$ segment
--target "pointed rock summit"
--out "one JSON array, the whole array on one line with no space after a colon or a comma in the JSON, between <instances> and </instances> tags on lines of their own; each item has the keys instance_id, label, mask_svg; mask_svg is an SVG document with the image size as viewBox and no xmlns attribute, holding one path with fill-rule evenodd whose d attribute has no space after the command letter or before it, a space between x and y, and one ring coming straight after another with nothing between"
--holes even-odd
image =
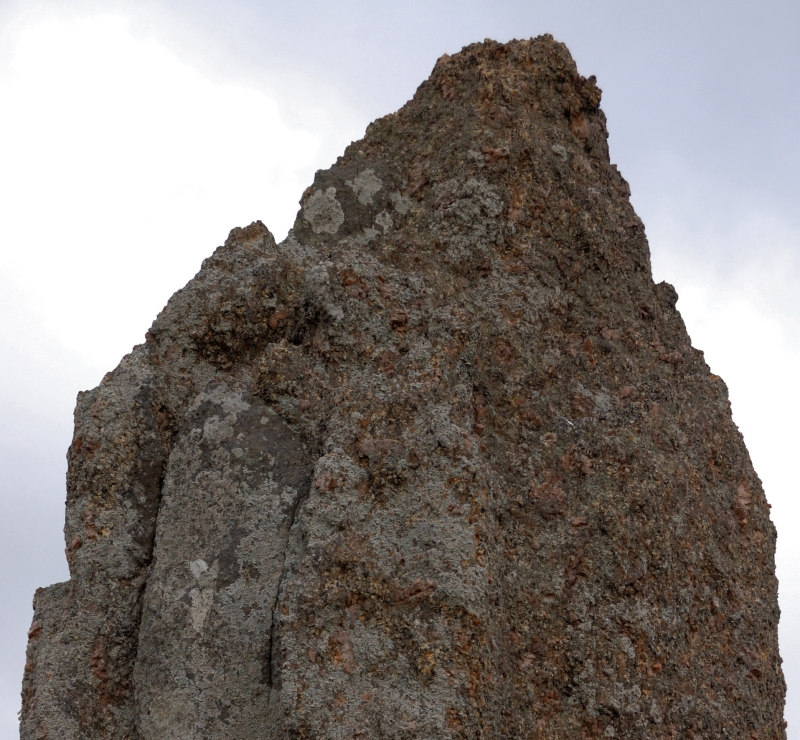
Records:
<instances>
[{"instance_id":1,"label":"pointed rock summit","mask_svg":"<svg viewBox=\"0 0 800 740\"><path fill-rule=\"evenodd\" d=\"M261 222L235 229L189 284L175 294L140 344L94 390L79 394L69 461L65 532L71 579L37 591L23 689L22 740L112 740L334 738L706 738L784 739L774 532L762 487L731 415L726 388L690 343L670 284L654 284L644 227L630 205L628 185L609 160L606 127L595 79L580 76L565 46L546 36L529 41L476 44L440 61L406 107L379 120L304 192L294 228L279 245Z\"/></svg>"}]
</instances>

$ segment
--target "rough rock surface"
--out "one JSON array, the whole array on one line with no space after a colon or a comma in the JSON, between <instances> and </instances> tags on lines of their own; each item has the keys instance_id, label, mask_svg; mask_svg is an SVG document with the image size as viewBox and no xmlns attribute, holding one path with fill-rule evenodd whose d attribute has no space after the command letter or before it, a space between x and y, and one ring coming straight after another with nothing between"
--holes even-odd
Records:
<instances>
[{"instance_id":1,"label":"rough rock surface","mask_svg":"<svg viewBox=\"0 0 800 740\"><path fill-rule=\"evenodd\" d=\"M653 283L644 228L630 205L628 185L609 161L599 88L578 74L565 46L545 37L502 45L488 41L443 58L404 109L377 121L305 192L294 228L280 245L260 222L236 230L160 314L147 336L95 390L79 395L69 459L66 537L71 580L37 591L23 689L22 740L217 738L783 738L784 684L778 655L774 533L762 488L731 415L725 386L691 346L670 285Z\"/></svg>"}]
</instances>

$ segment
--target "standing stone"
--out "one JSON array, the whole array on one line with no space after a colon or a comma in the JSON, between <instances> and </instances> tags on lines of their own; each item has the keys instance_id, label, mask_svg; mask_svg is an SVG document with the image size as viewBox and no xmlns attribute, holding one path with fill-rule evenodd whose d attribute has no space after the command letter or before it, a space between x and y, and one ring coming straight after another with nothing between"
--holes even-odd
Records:
<instances>
[{"instance_id":1,"label":"standing stone","mask_svg":"<svg viewBox=\"0 0 800 740\"><path fill-rule=\"evenodd\" d=\"M109 740L335 738L785 738L773 529L764 493L731 415L726 387L691 346L670 285L653 283L644 228L630 205L628 185L609 161L606 129L595 79L580 77L565 47L547 36L530 41L476 44L441 60L407 106L377 122L304 192L295 226L280 245L260 222L236 230L159 315L146 337L96 389L79 395L69 459L66 536L71 581L37 591L23 687L22 740Z\"/></svg>"}]
</instances>

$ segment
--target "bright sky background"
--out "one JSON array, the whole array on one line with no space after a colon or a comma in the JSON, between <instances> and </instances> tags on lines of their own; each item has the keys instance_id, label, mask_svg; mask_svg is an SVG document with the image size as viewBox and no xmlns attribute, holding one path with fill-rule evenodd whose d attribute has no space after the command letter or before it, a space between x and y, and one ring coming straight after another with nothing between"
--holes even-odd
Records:
<instances>
[{"instance_id":1,"label":"bright sky background","mask_svg":"<svg viewBox=\"0 0 800 740\"><path fill-rule=\"evenodd\" d=\"M798 369L800 362L800 177L800 6L796 1L676 0L661 3L527 0L380 2L153 0L0 2L0 740L17 738L16 717L33 590L67 577L62 537L65 461L76 391L92 387L138 342L170 295L184 284L233 227L261 219L281 239L292 224L301 192L373 119L403 105L440 55L487 36L505 41L549 32L568 44L584 75L597 74L609 122L612 157L631 184L634 203L647 226L656 278L674 283L693 342L730 387L733 411L766 489L778 531L782 650L789 691L786 714L790 738L800 740L800 536L800 503L795 462L800 456Z\"/></svg>"}]
</instances>

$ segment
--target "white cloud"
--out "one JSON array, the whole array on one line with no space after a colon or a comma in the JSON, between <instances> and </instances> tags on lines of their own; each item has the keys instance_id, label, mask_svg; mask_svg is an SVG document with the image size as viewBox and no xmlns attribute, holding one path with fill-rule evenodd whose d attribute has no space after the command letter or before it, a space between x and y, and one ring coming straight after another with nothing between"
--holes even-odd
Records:
<instances>
[{"instance_id":1,"label":"white cloud","mask_svg":"<svg viewBox=\"0 0 800 740\"><path fill-rule=\"evenodd\" d=\"M261 218L279 239L290 227L300 197L331 138L329 122L316 110L292 111L293 125L287 124L278 101L260 91L209 80L154 41L133 36L126 18L111 15L73 20L45 19L21 30L8 76L0 82L0 100L5 113L0 119L0 198L4 214L0 222L4 280L16 283L53 338L108 370L137 342L169 296L196 272L202 259L224 240L229 229ZM337 133L337 149L349 142L354 129Z\"/></svg>"}]
</instances>

